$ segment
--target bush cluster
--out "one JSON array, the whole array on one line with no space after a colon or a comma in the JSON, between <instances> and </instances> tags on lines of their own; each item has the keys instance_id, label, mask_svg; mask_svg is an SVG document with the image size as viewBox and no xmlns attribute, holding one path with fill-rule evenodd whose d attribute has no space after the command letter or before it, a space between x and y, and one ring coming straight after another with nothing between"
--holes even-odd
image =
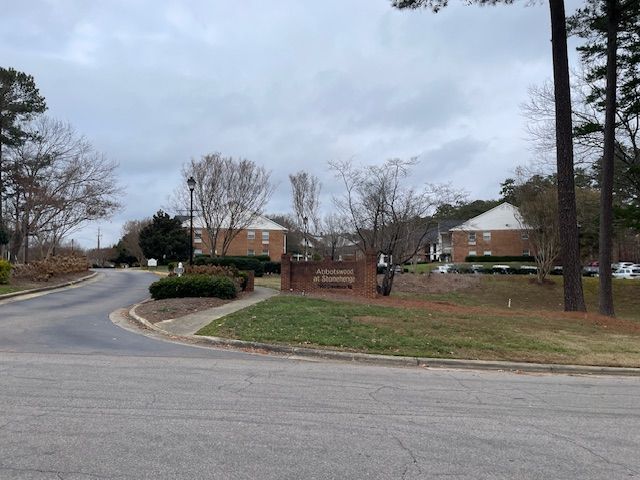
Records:
<instances>
[{"instance_id":1,"label":"bush cluster","mask_svg":"<svg viewBox=\"0 0 640 480\"><path fill-rule=\"evenodd\" d=\"M197 297L215 297L225 299L235 298L237 295L237 286L233 280L224 276L214 276L203 274L187 275L180 277L166 277L150 285L149 290L152 298L156 300L168 298Z\"/></svg>"},{"instance_id":2,"label":"bush cluster","mask_svg":"<svg viewBox=\"0 0 640 480\"><path fill-rule=\"evenodd\" d=\"M489 263L508 262L534 262L535 258L532 256L468 256L465 258L465 262L472 263L484 263L491 262Z\"/></svg>"},{"instance_id":3,"label":"bush cluster","mask_svg":"<svg viewBox=\"0 0 640 480\"><path fill-rule=\"evenodd\" d=\"M240 270L254 270L256 278L263 276L265 270L263 263L256 257L219 257L197 256L194 261L195 265L207 265L226 266L224 267L232 266Z\"/></svg>"},{"instance_id":4,"label":"bush cluster","mask_svg":"<svg viewBox=\"0 0 640 480\"><path fill-rule=\"evenodd\" d=\"M24 265L15 265L13 268L13 277L33 281L48 281L51 277L73 273L85 272L90 267L86 257L70 255L68 256L53 256L47 259L34 261Z\"/></svg>"},{"instance_id":5,"label":"bush cluster","mask_svg":"<svg viewBox=\"0 0 640 480\"><path fill-rule=\"evenodd\" d=\"M12 265L8 261L0 259L0 284L7 284L9 281L11 273Z\"/></svg>"}]
</instances>

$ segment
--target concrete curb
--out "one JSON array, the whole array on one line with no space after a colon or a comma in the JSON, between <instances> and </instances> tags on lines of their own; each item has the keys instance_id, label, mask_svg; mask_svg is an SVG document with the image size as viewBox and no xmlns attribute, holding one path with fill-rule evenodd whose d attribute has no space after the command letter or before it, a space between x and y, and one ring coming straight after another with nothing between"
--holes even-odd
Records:
<instances>
[{"instance_id":1,"label":"concrete curb","mask_svg":"<svg viewBox=\"0 0 640 480\"><path fill-rule=\"evenodd\" d=\"M135 305L129 310L130 317L143 326L173 340L180 341L190 344L204 345L252 351L258 353L273 353L295 357L354 362L373 365L387 366L461 369L503 371L537 373L551 373L583 375L640 376L640 368L622 367L590 366L517 362L448 359L396 356L381 355L306 348L229 339L194 335L181 336L168 333L135 313L137 307L149 300L145 301Z\"/></svg>"},{"instance_id":2,"label":"concrete curb","mask_svg":"<svg viewBox=\"0 0 640 480\"><path fill-rule=\"evenodd\" d=\"M29 295L34 293L38 293L62 288L68 287L91 279L98 275L98 272L93 272L93 273L84 277L79 278L79 279L55 285L50 285L45 287L41 287L27 290L18 291L0 295L0 300L12 298Z\"/></svg>"}]
</instances>

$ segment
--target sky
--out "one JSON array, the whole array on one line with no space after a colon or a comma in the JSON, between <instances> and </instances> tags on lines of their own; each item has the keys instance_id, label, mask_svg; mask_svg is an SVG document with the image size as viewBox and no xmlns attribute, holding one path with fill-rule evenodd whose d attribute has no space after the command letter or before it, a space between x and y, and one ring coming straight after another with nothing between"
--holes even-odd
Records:
<instances>
[{"instance_id":1,"label":"sky","mask_svg":"<svg viewBox=\"0 0 640 480\"><path fill-rule=\"evenodd\" d=\"M183 184L180 173L183 163L208 153L247 158L271 171L276 190L265 210L269 213L292 212L288 175L302 169L319 177L323 185L321 203L324 213L332 210L332 198L341 188L326 162L350 159L359 164L379 164L389 158L419 158L408 181L413 185L444 183L466 192L470 199L497 198L501 182L534 156L527 138L520 105L528 100L527 88L552 77L548 2L517 2L513 6L477 7L455 2L436 15L428 11L394 10L388 0L247 0L231 1L94 0L0 0L0 65L30 73L47 101L49 116L69 122L108 158L117 161L123 208L109 220L89 225L71 236L84 247L95 247L99 227L103 245L118 242L124 221L151 217L158 209L169 205L168 197ZM568 14L579 5L577 0L566 1ZM577 66L577 55L570 45L571 63Z\"/></svg>"}]
</instances>

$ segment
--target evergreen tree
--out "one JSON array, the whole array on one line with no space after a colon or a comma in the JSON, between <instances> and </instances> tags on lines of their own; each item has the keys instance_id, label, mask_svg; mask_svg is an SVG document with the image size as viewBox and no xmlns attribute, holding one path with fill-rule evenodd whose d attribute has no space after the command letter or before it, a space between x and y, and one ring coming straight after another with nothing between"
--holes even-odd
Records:
<instances>
[{"instance_id":1,"label":"evergreen tree","mask_svg":"<svg viewBox=\"0 0 640 480\"><path fill-rule=\"evenodd\" d=\"M600 313L613 316L614 312L611 271L613 228L613 202L615 161L616 153L624 155L625 149L616 144L616 131L620 123L619 118L631 115L637 119L640 109L638 63L640 59L640 3L636 0L587 0L586 4L571 19L572 30L587 41L578 48L586 68L590 91L586 101L598 110L604 110L604 125L590 125L587 130L603 132L604 140L600 179L601 195L599 249L599 309ZM632 163L637 164L637 148ZM638 145L632 140L632 147Z\"/></svg>"},{"instance_id":2,"label":"evergreen tree","mask_svg":"<svg viewBox=\"0 0 640 480\"><path fill-rule=\"evenodd\" d=\"M183 228L179 219L170 217L167 213L160 210L154 215L151 223L140 231L139 240L140 246L146 258L153 258L165 263L169 261L185 260L189 257L190 249L190 239L187 231Z\"/></svg>"},{"instance_id":3,"label":"evergreen tree","mask_svg":"<svg viewBox=\"0 0 640 480\"><path fill-rule=\"evenodd\" d=\"M20 145L24 142L26 134L23 125L35 115L42 113L47 109L45 99L40 94L35 84L34 78L30 75L17 71L12 68L6 68L0 67L0 224L3 224L3 200L4 194L3 173L3 147Z\"/></svg>"}]
</instances>

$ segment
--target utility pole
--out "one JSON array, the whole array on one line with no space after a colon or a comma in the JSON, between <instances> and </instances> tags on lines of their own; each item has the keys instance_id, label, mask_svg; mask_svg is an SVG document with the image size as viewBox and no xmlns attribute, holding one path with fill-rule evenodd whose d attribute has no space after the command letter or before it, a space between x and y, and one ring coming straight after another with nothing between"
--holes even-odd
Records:
<instances>
[{"instance_id":1,"label":"utility pole","mask_svg":"<svg viewBox=\"0 0 640 480\"><path fill-rule=\"evenodd\" d=\"M100 263L101 266L105 266L104 265L102 257L100 250L100 237L101 239L100 227L98 227L97 238L97 251L98 259Z\"/></svg>"}]
</instances>

